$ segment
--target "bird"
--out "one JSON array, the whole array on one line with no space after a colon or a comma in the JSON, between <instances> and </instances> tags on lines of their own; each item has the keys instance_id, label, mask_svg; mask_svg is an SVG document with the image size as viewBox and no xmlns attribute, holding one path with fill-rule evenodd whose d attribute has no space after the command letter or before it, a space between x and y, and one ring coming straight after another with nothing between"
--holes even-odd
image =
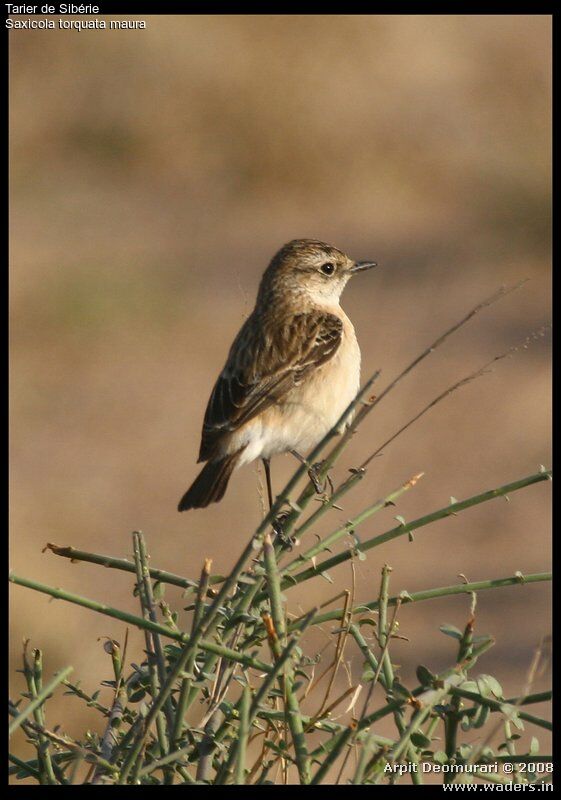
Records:
<instances>
[{"instance_id":1,"label":"bird","mask_svg":"<svg viewBox=\"0 0 561 800\"><path fill-rule=\"evenodd\" d=\"M204 418L198 462L207 462L178 504L179 511L205 507L222 499L234 470L259 458L265 466L269 504L273 504L269 461L273 455L290 452L306 465L305 453L313 449L338 422L359 390L361 355L353 325L340 305L340 297L350 277L377 266L374 261L354 261L336 247L314 239L296 239L284 245L274 256L262 276L254 309L234 339L225 364L212 390ZM350 416L339 425L340 434L350 421Z\"/></svg>"}]
</instances>

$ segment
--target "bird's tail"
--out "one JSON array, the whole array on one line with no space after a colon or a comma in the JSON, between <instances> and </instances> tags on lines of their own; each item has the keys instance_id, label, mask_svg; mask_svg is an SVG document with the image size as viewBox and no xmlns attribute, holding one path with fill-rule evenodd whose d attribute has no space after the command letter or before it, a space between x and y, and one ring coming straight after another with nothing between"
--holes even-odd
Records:
<instances>
[{"instance_id":1,"label":"bird's tail","mask_svg":"<svg viewBox=\"0 0 561 800\"><path fill-rule=\"evenodd\" d=\"M182 512L194 508L202 508L207 506L211 503L220 501L224 495L230 478L242 451L241 450L231 455L217 460L207 462L202 470L191 486L183 496L178 506L178 511Z\"/></svg>"}]
</instances>

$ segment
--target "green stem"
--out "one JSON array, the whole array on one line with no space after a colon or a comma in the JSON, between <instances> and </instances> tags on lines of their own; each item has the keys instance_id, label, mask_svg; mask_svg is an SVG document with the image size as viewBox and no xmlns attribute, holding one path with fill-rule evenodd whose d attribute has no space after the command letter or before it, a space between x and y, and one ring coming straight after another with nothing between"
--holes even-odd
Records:
<instances>
[{"instance_id":1,"label":"green stem","mask_svg":"<svg viewBox=\"0 0 561 800\"><path fill-rule=\"evenodd\" d=\"M49 542L44 549L50 551L57 556L67 558L73 562L77 561L96 564L105 567L136 574L136 564L128 560L103 554L99 554L78 550L71 546L60 546ZM155 580L166 584L175 585L184 589L197 589L197 582L170 572L155 568L149 568L150 577ZM211 582L221 582L224 578L215 575Z\"/></svg>"},{"instance_id":2,"label":"green stem","mask_svg":"<svg viewBox=\"0 0 561 800\"><path fill-rule=\"evenodd\" d=\"M507 715L514 714L524 720L535 725L551 731L553 727L551 722L527 713L520 710L506 701L495 700L485 697L474 692L468 691L453 687L450 691L452 695L465 699L472 700L481 705L486 705L493 711L497 711Z\"/></svg>"},{"instance_id":3,"label":"green stem","mask_svg":"<svg viewBox=\"0 0 561 800\"><path fill-rule=\"evenodd\" d=\"M458 729L460 721L460 716L461 701L458 695L453 695L449 704L449 707L444 716L445 744L445 751L449 761L452 761L456 755ZM473 649L473 632L475 621L474 613L476 598L474 593L472 599L472 610L464 629L458 648L457 663L460 664L472 655ZM444 783L448 784L454 782L454 773L446 773L444 776Z\"/></svg>"},{"instance_id":4,"label":"green stem","mask_svg":"<svg viewBox=\"0 0 561 800\"><path fill-rule=\"evenodd\" d=\"M514 576L483 581L459 584L411 593L405 592L388 599L388 606L395 606L400 600L403 605L449 596L511 586L518 586L536 582L546 582L552 580L552 573L537 573L521 576ZM318 625L330 621L343 619L344 609L336 609L315 617L313 624ZM351 611L354 616L365 612L378 610L380 601L376 600L365 604L361 604ZM292 624L296 624L297 619Z\"/></svg>"},{"instance_id":5,"label":"green stem","mask_svg":"<svg viewBox=\"0 0 561 800\"><path fill-rule=\"evenodd\" d=\"M164 625L154 623L137 616L58 588L48 586L32 580L11 573L8 578L12 583L41 592L57 599L61 599L122 621L139 628L153 631L184 644L189 642L189 638L186 634L174 631ZM205 640L199 642L199 647L203 650L234 661L261 671L270 672L271 666L257 659L252 658L244 654Z\"/></svg>"},{"instance_id":6,"label":"green stem","mask_svg":"<svg viewBox=\"0 0 561 800\"><path fill-rule=\"evenodd\" d=\"M546 702L552 699L552 690L542 692L508 699L502 702L512 705L520 706L537 703Z\"/></svg>"},{"instance_id":7,"label":"green stem","mask_svg":"<svg viewBox=\"0 0 561 800\"><path fill-rule=\"evenodd\" d=\"M65 679L74 669L70 666L65 668L54 677L21 712L19 712L9 725L9 736L11 736L29 716L45 702L53 692Z\"/></svg>"},{"instance_id":8,"label":"green stem","mask_svg":"<svg viewBox=\"0 0 561 800\"><path fill-rule=\"evenodd\" d=\"M420 707L414 712L409 724L404 730L399 740L390 750L387 757L388 763L395 763L401 756L409 746L411 735L418 730L421 725L425 722L430 715L434 706L440 704L445 697L452 691L455 683L461 682L465 678L460 674L452 674L445 680L442 688L425 690L416 697Z\"/></svg>"},{"instance_id":9,"label":"green stem","mask_svg":"<svg viewBox=\"0 0 561 800\"><path fill-rule=\"evenodd\" d=\"M137 578L137 589L142 614L144 618L156 622L150 578L146 576L146 552L143 538L141 532L133 532L133 547ZM145 639L147 663L150 679L150 693L152 698L156 698L165 679L165 666L160 641L157 634L145 629L144 633ZM163 713L159 713L156 717L157 736L161 757L165 756L169 749L169 741L165 726L165 718ZM172 710L168 699L165 705L167 710L168 730L171 734Z\"/></svg>"},{"instance_id":10,"label":"green stem","mask_svg":"<svg viewBox=\"0 0 561 800\"><path fill-rule=\"evenodd\" d=\"M346 494L359 482L364 478L365 471L357 470L352 473L333 493L328 499L324 500L318 508L298 527L294 533L294 539L299 540L306 531L313 526ZM298 497L297 504L301 508L303 503ZM290 532L287 529L285 536Z\"/></svg>"},{"instance_id":11,"label":"green stem","mask_svg":"<svg viewBox=\"0 0 561 800\"><path fill-rule=\"evenodd\" d=\"M17 766L9 769L9 774L16 774L22 770L26 772L26 777L32 777L39 781L40 777L40 771L35 767L40 765L40 761L38 759L31 762L25 762L15 755L11 753L8 753L8 759Z\"/></svg>"},{"instance_id":12,"label":"green stem","mask_svg":"<svg viewBox=\"0 0 561 800\"><path fill-rule=\"evenodd\" d=\"M189 659L198 647L202 647L203 637L211 635L218 624L220 610L228 595L240 576L246 563L255 551L261 548L264 532L259 529L249 542L238 559L233 569L225 580L210 607L203 616L199 625L187 642L174 667L170 673L157 698L155 698L147 715L144 726L139 732L123 766L119 780L120 785L126 783L131 769L138 759L146 736L150 726L170 694L174 684L184 671Z\"/></svg>"},{"instance_id":13,"label":"green stem","mask_svg":"<svg viewBox=\"0 0 561 800\"><path fill-rule=\"evenodd\" d=\"M382 569L382 577L380 591L378 612L379 616L378 637L381 650L381 663L385 678L385 684L390 697L393 697L394 673L389 651L390 638L393 631L388 621L387 614L389 603L389 579L391 567L385 563ZM394 721L399 734L403 737L406 727L403 709L400 708L394 712ZM408 740L406 747L408 752L407 757L412 764L418 764L418 757L415 749ZM413 769L411 776L414 783L420 783L418 770Z\"/></svg>"},{"instance_id":14,"label":"green stem","mask_svg":"<svg viewBox=\"0 0 561 800\"><path fill-rule=\"evenodd\" d=\"M24 645L23 663L24 671L29 691L33 699L36 698L42 689L42 674L43 670L42 653L38 648L33 651L33 665L30 664L27 655L27 641ZM41 766L40 773L40 783L44 785L57 785L59 781L55 775L54 767L51 756L49 741L43 734L38 734L39 747L37 747L37 751L39 762ZM40 706L32 713L36 723L41 727L45 727L45 719L44 706Z\"/></svg>"},{"instance_id":15,"label":"green stem","mask_svg":"<svg viewBox=\"0 0 561 800\"><path fill-rule=\"evenodd\" d=\"M400 697L390 701L384 706L362 718L358 722L358 731L361 732L388 715L405 706L410 704L410 698ZM447 681L448 686L457 683L460 678L461 668L458 664L444 671L437 676L437 680L441 682ZM337 746L339 737L344 732L342 732L332 738L332 740L322 744L311 753L311 758L322 756L326 749L329 750L333 747ZM418 685L415 689L411 691L411 698L419 697L427 692L426 687ZM483 643L479 646L481 651L488 647L490 643Z\"/></svg>"},{"instance_id":16,"label":"green stem","mask_svg":"<svg viewBox=\"0 0 561 800\"><path fill-rule=\"evenodd\" d=\"M62 682L70 691L65 693L66 695L71 694L76 696L86 702L87 706L95 709L101 713L104 717L109 717L111 709L102 705L85 692L76 684L74 684L67 680ZM129 717L126 721L131 721Z\"/></svg>"},{"instance_id":17,"label":"green stem","mask_svg":"<svg viewBox=\"0 0 561 800\"><path fill-rule=\"evenodd\" d=\"M240 717L239 728L236 743L237 758L236 763L236 770L234 780L235 785L245 785L245 770L247 743L250 730L249 716L250 696L249 688L246 685L243 690L240 707Z\"/></svg>"},{"instance_id":18,"label":"green stem","mask_svg":"<svg viewBox=\"0 0 561 800\"><path fill-rule=\"evenodd\" d=\"M552 475L550 470L531 475L525 478L473 496L463 501L456 502L404 525L400 525L384 533L365 541L360 544L360 552L365 552L386 542L405 535L441 519L445 519L466 509L496 498L507 495L533 484L549 479ZM353 558L353 551L346 551L332 557L282 582L283 589L294 586ZM291 562L283 572L293 569L298 562L318 553L323 549L322 545L330 543L348 532L349 527L356 526L378 509L377 504L362 512L343 528L330 535L320 544L295 561Z\"/></svg>"},{"instance_id":19,"label":"green stem","mask_svg":"<svg viewBox=\"0 0 561 800\"><path fill-rule=\"evenodd\" d=\"M249 712L249 726L257 715L265 719L285 719L284 711L274 711L262 708L261 704L268 695L269 690L277 677L281 672L292 653L305 629L310 625L317 610L315 607L305 617L300 620L298 629L292 633L279 657L275 662L272 669L264 678L258 690L253 698ZM224 721L214 737L215 745L223 739L230 728L231 720L239 710L239 703L230 708ZM217 784L224 783L233 763L235 753L231 751L228 760L224 763L216 780ZM305 728L312 721L312 717L302 717ZM314 726L322 729L331 730L329 722L326 727L322 727L318 724ZM340 726L337 726L333 729L338 730Z\"/></svg>"},{"instance_id":20,"label":"green stem","mask_svg":"<svg viewBox=\"0 0 561 800\"><path fill-rule=\"evenodd\" d=\"M334 531L304 553L299 556L282 569L282 576L291 573L304 562L309 561L344 536L350 533L364 521L387 506L394 503L402 494L415 485L422 475L420 473L386 496L365 509L342 526ZM284 588L299 582L299 575L283 580L282 587ZM311 568L314 574L318 574L319 568ZM359 544L359 550L364 551L364 544ZM352 558L353 551L347 555Z\"/></svg>"},{"instance_id":21,"label":"green stem","mask_svg":"<svg viewBox=\"0 0 561 800\"><path fill-rule=\"evenodd\" d=\"M378 604L379 623L378 626L378 640L382 653L381 658L386 687L387 691L391 693L394 679L393 669L388 650L386 645L388 640L389 629L387 617L387 613L389 596L389 579L391 568L387 563L382 567L382 576Z\"/></svg>"},{"instance_id":22,"label":"green stem","mask_svg":"<svg viewBox=\"0 0 561 800\"><path fill-rule=\"evenodd\" d=\"M139 770L138 777L142 778L150 774L157 769L173 764L175 768L180 766L180 759L188 754L189 751L192 750L192 745L187 746L170 752L165 756L156 760L151 762ZM196 783L195 779L187 773L182 772L182 775L188 783Z\"/></svg>"},{"instance_id":23,"label":"green stem","mask_svg":"<svg viewBox=\"0 0 561 800\"><path fill-rule=\"evenodd\" d=\"M197 652L195 648L192 654L186 665L186 670L188 677L183 678L181 685L178 703L176 710L175 723L173 733L173 741L176 747L181 739L192 683L192 678ZM204 563L199 582L192 623L191 636L192 636L200 624L204 611L204 602L208 586L212 560L207 558Z\"/></svg>"},{"instance_id":24,"label":"green stem","mask_svg":"<svg viewBox=\"0 0 561 800\"><path fill-rule=\"evenodd\" d=\"M311 777L310 767L303 724L298 700L293 687L294 683L294 672L291 660L286 658L284 672L279 675L279 682L284 695L287 722L292 735L298 772L301 784L309 784ZM280 578L273 546L268 533L264 541L264 558L267 575L267 584L271 607L271 613L274 627L271 645L276 661L282 656L282 648L286 640L286 627L280 587Z\"/></svg>"},{"instance_id":25,"label":"green stem","mask_svg":"<svg viewBox=\"0 0 561 800\"><path fill-rule=\"evenodd\" d=\"M321 765L316 772L311 781L311 785L317 785L321 783L336 760L355 732L356 730L356 725L350 725L343 730L337 737L333 747L325 757Z\"/></svg>"}]
</instances>

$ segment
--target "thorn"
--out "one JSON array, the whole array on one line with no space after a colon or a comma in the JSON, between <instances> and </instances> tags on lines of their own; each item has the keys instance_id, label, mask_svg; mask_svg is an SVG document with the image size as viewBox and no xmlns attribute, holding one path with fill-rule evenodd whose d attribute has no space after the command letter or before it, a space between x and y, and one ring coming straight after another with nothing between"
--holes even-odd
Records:
<instances>
[{"instance_id":1,"label":"thorn","mask_svg":"<svg viewBox=\"0 0 561 800\"><path fill-rule=\"evenodd\" d=\"M405 485L411 487L415 486L418 481L425 475L425 472L420 472L411 478Z\"/></svg>"}]
</instances>

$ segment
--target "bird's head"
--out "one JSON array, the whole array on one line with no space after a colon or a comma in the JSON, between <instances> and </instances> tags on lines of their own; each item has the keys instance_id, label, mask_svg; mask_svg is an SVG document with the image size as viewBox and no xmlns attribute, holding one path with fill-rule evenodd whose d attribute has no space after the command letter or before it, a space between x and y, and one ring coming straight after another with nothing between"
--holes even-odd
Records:
<instances>
[{"instance_id":1,"label":"bird's head","mask_svg":"<svg viewBox=\"0 0 561 800\"><path fill-rule=\"evenodd\" d=\"M269 296L272 292L275 297L300 298L318 305L338 305L340 297L349 279L355 274L377 266L373 261L355 261L336 248L320 241L308 239L299 239L290 242L282 247L273 258L262 278L260 293Z\"/></svg>"}]
</instances>

